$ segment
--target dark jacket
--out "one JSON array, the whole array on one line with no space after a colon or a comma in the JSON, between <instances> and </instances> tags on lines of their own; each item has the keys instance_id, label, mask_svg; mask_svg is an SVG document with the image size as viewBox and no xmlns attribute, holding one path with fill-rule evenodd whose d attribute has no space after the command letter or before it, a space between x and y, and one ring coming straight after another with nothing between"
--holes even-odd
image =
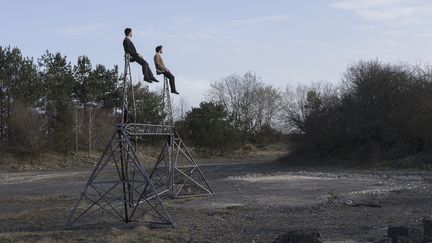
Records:
<instances>
[{"instance_id":1,"label":"dark jacket","mask_svg":"<svg viewBox=\"0 0 432 243\"><path fill-rule=\"evenodd\" d=\"M138 57L139 57L134 45L130 39L126 37L125 36L123 43L124 51L129 54L134 59L138 59Z\"/></svg>"}]
</instances>

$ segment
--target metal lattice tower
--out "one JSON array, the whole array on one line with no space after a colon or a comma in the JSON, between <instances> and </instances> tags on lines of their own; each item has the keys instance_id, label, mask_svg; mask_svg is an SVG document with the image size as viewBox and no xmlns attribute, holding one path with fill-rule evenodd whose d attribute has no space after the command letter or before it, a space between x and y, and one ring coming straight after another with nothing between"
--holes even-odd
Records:
<instances>
[{"instance_id":1,"label":"metal lattice tower","mask_svg":"<svg viewBox=\"0 0 432 243\"><path fill-rule=\"evenodd\" d=\"M135 152L126 130L126 126L128 122L128 111L127 88L129 84L133 90L130 68L130 59L128 55L125 55L125 68L123 84L123 101L121 121L117 126L115 131L87 182L83 191L79 199L71 211L66 223L67 227L80 223L87 224L116 222L120 220L126 223L143 220L153 223L169 225L173 226L173 222L160 197L153 183Z\"/></svg>"},{"instance_id":2,"label":"metal lattice tower","mask_svg":"<svg viewBox=\"0 0 432 243\"><path fill-rule=\"evenodd\" d=\"M116 130L101 156L87 183L79 199L71 211L65 226L71 226L79 222L90 223L108 222L121 220L127 223L142 220L159 224L174 225L161 199L162 194L174 198L184 195L213 195L214 192L186 146L178 135L173 125L173 115L168 80L164 78L162 112L166 113L166 118L161 125L136 123L136 107L131 72L129 55L125 55L125 63L123 85L123 100L121 122L117 125ZM150 136L157 136L166 138L159 156L149 176L146 170L140 161L136 153L136 146L132 145L130 138L144 138ZM131 87L134 117L134 122L129 122L128 86Z\"/></svg>"}]
</instances>

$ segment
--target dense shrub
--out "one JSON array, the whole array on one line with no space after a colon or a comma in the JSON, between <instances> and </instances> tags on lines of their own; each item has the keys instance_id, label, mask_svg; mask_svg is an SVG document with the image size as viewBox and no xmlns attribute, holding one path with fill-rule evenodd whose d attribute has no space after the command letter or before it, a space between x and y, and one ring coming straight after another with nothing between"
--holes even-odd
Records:
<instances>
[{"instance_id":1,"label":"dense shrub","mask_svg":"<svg viewBox=\"0 0 432 243\"><path fill-rule=\"evenodd\" d=\"M373 156L379 158L395 158L432 149L432 76L431 67L410 66L399 64L384 64L378 61L370 61L368 62L361 62L348 68L341 85L333 88L329 85L315 85L308 87L302 87L294 91L288 90L285 95L284 120L298 129L300 133L295 135L297 151L323 155L327 154L342 153L354 154L358 156Z\"/></svg>"},{"instance_id":2,"label":"dense shrub","mask_svg":"<svg viewBox=\"0 0 432 243\"><path fill-rule=\"evenodd\" d=\"M46 139L47 137L43 129L44 125L45 125L43 115L36 111L24 107L21 103L17 103L12 106L12 112L8 122L9 134L9 142L8 144L10 148L18 153L32 155L36 156L46 150L47 141Z\"/></svg>"}]
</instances>

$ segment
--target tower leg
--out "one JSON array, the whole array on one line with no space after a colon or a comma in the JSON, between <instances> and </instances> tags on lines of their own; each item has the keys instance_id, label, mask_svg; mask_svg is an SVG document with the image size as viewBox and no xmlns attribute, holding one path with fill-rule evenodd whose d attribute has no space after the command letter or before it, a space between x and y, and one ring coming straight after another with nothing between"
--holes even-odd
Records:
<instances>
[{"instance_id":1,"label":"tower leg","mask_svg":"<svg viewBox=\"0 0 432 243\"><path fill-rule=\"evenodd\" d=\"M185 145L177 133L173 129L173 133L169 137L163 148L161 153L151 173L151 179L155 182L157 190L159 194L164 194L168 192L171 198L176 198L181 196L204 195L213 195L214 192L198 165Z\"/></svg>"},{"instance_id":2,"label":"tower leg","mask_svg":"<svg viewBox=\"0 0 432 243\"><path fill-rule=\"evenodd\" d=\"M104 222L114 222L120 220L126 223L142 220L159 224L173 225L170 215L163 204L153 184L144 167L137 156L129 139L123 129L123 125L118 127L105 149L101 157L84 188L79 199L71 211L66 223L68 227L79 223L88 224Z\"/></svg>"}]
</instances>

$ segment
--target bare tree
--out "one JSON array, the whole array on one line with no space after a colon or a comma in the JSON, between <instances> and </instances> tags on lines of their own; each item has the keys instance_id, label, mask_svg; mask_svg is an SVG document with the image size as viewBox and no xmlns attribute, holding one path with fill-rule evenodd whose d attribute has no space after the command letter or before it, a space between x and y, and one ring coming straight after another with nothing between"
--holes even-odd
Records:
<instances>
[{"instance_id":1,"label":"bare tree","mask_svg":"<svg viewBox=\"0 0 432 243\"><path fill-rule=\"evenodd\" d=\"M181 98L176 102L174 103L173 108L173 115L176 121L177 120L184 120L187 112L191 110L191 107L187 99L183 97L179 97Z\"/></svg>"},{"instance_id":2,"label":"bare tree","mask_svg":"<svg viewBox=\"0 0 432 243\"><path fill-rule=\"evenodd\" d=\"M285 131L289 133L294 130L299 130L303 132L305 130L304 126L305 122L312 114L316 114L320 109L327 109L330 107L334 107L339 102L340 92L340 87L335 87L330 83L319 82L308 85L299 85L295 90L291 87L287 86L282 96L282 103L280 113L280 119L285 129Z\"/></svg>"},{"instance_id":3,"label":"bare tree","mask_svg":"<svg viewBox=\"0 0 432 243\"><path fill-rule=\"evenodd\" d=\"M271 126L275 120L280 104L281 95L279 90L270 85L265 84L261 79L251 72L248 72L242 76L236 75L232 75L216 82L212 83L209 92L209 100L222 105L228 111L229 119L234 126L242 132L244 140L259 131L264 126Z\"/></svg>"},{"instance_id":4,"label":"bare tree","mask_svg":"<svg viewBox=\"0 0 432 243\"><path fill-rule=\"evenodd\" d=\"M88 152L88 156L91 157L94 151L102 148L106 144L104 144L109 138L112 133L112 130L116 121L115 116L111 112L89 105L86 110L82 109L77 115L77 132L79 137L78 141L80 145L78 145L78 149L86 149Z\"/></svg>"}]
</instances>

